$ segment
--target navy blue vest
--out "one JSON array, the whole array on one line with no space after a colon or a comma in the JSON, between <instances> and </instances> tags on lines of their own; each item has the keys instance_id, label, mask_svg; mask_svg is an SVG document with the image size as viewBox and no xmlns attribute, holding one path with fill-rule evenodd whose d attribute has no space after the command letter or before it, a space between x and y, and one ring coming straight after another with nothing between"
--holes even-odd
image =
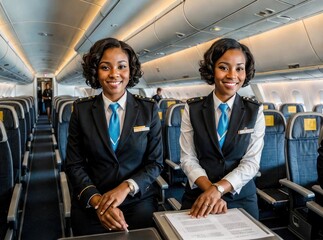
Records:
<instances>
[{"instance_id":1,"label":"navy blue vest","mask_svg":"<svg viewBox=\"0 0 323 240\"><path fill-rule=\"evenodd\" d=\"M240 161L246 152L250 141L251 133L243 134L238 134L239 130L253 129L257 118L258 110L260 105L259 103L248 98L244 98L237 94L233 105L227 135L222 150L220 149L217 135L217 131L215 123L215 117L213 97L213 91L209 96L202 98L188 100L190 111L190 118L192 126L194 130L194 141L197 157L202 168L204 168L211 182L216 182L220 180L228 173L238 166ZM255 181L251 180L244 186L239 194L233 195L229 193L225 194L223 198L227 201L234 201L256 193ZM192 190L188 183L185 190L185 196L193 200L197 198L202 192L199 188Z\"/></svg>"}]
</instances>

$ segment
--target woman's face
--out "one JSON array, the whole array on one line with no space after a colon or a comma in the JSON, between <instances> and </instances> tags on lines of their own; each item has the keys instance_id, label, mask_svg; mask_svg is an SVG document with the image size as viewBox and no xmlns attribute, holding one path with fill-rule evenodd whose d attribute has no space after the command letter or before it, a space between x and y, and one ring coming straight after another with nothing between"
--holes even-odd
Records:
<instances>
[{"instance_id":1,"label":"woman's face","mask_svg":"<svg viewBox=\"0 0 323 240\"><path fill-rule=\"evenodd\" d=\"M214 72L215 92L216 96L223 102L225 102L231 98L242 86L246 78L246 70L245 72L246 59L244 53L239 49L230 49L225 52L216 62L214 68Z\"/></svg>"},{"instance_id":2,"label":"woman's face","mask_svg":"<svg viewBox=\"0 0 323 240\"><path fill-rule=\"evenodd\" d=\"M130 71L128 55L120 48L110 48L105 50L101 59L99 63L98 70L98 79L103 89L103 92L105 96L114 102L118 100L122 97L125 92L126 87L128 84L130 76Z\"/></svg>"}]
</instances>

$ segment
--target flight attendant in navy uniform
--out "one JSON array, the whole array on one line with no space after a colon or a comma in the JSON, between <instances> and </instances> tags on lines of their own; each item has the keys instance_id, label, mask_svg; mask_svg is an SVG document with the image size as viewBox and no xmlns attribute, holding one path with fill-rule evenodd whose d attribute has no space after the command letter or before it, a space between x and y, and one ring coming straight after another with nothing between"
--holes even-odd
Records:
<instances>
[{"instance_id":1,"label":"flight attendant in navy uniform","mask_svg":"<svg viewBox=\"0 0 323 240\"><path fill-rule=\"evenodd\" d=\"M182 201L182 209L190 209L191 217L201 217L210 214L225 213L228 208L243 208L254 217L258 218L258 209L255 183L253 179L258 171L261 154L264 142L265 124L262 105L255 100L249 98L241 97L237 92L241 87L245 87L254 76L254 58L247 47L233 39L226 38L214 42L204 55L204 59L200 63L200 69L201 77L209 84L215 86L214 90L206 97L201 97L188 100L182 117L180 142L181 148L181 166L188 179ZM220 129L226 126L225 131L220 134ZM225 109L221 111L223 105Z\"/></svg>"},{"instance_id":2,"label":"flight attendant in navy uniform","mask_svg":"<svg viewBox=\"0 0 323 240\"><path fill-rule=\"evenodd\" d=\"M141 66L135 53L131 47L125 43L112 38L101 39L93 45L89 52L83 56L83 74L86 79L86 83L95 89L102 87L103 92L96 96L80 99L74 102L69 128L66 161L68 179L71 183L73 195L71 213L72 228L74 235L81 235L99 233L149 227L153 226L152 214L157 210L157 189L155 181L163 169L161 125L158 115L158 107L154 100L129 93L126 88L135 86L142 75ZM117 129L119 134L114 138Z\"/></svg>"}]
</instances>

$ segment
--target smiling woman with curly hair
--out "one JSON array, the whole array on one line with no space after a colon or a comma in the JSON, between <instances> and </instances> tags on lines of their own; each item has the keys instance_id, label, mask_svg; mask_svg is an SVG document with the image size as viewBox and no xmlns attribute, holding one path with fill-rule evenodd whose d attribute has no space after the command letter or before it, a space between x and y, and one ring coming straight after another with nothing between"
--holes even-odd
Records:
<instances>
[{"instance_id":1,"label":"smiling woman with curly hair","mask_svg":"<svg viewBox=\"0 0 323 240\"><path fill-rule=\"evenodd\" d=\"M141 66L135 53L128 44L113 38L98 40L83 58L83 74L86 79L86 83L95 89L102 88L102 94L81 99L74 102L72 115L70 120L68 141L66 155L66 171L71 184L73 193L71 213L72 230L75 235L81 235L150 227L154 225L152 215L157 209L157 187L155 181L163 169L161 126L158 114L158 107L154 100L136 95L132 95L127 89L136 85L142 75Z\"/></svg>"}]
</instances>

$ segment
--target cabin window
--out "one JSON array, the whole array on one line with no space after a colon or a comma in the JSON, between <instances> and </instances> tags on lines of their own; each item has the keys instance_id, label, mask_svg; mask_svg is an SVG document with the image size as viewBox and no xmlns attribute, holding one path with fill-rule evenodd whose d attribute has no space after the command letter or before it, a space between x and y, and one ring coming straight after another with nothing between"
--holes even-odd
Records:
<instances>
[{"instance_id":1,"label":"cabin window","mask_svg":"<svg viewBox=\"0 0 323 240\"><path fill-rule=\"evenodd\" d=\"M279 95L276 91L272 91L271 94L272 102L273 102L278 106L280 106L282 103L282 101Z\"/></svg>"},{"instance_id":2,"label":"cabin window","mask_svg":"<svg viewBox=\"0 0 323 240\"><path fill-rule=\"evenodd\" d=\"M292 92L292 96L295 103L299 103L303 104L304 102L304 100L301 94L298 90L293 90Z\"/></svg>"}]
</instances>

